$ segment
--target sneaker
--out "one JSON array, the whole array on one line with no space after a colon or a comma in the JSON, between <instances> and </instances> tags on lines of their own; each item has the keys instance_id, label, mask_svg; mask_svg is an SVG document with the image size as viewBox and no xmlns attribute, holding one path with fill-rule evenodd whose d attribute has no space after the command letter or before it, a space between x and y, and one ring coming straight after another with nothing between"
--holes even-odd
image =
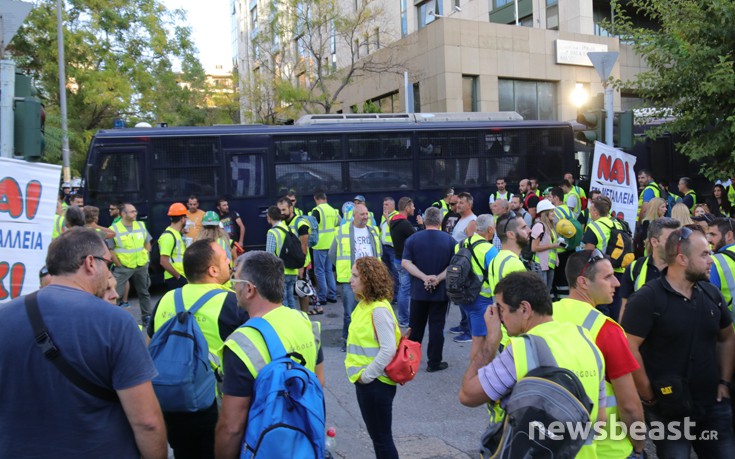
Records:
<instances>
[{"instance_id":1,"label":"sneaker","mask_svg":"<svg viewBox=\"0 0 735 459\"><path fill-rule=\"evenodd\" d=\"M460 326L455 326L457 327L453 327L448 330L450 334L464 334L466 333L466 329L465 328Z\"/></svg>"},{"instance_id":2,"label":"sneaker","mask_svg":"<svg viewBox=\"0 0 735 459\"><path fill-rule=\"evenodd\" d=\"M334 299L329 299L329 297L326 301L328 302L326 303L337 303L337 299L336 298Z\"/></svg>"},{"instance_id":3,"label":"sneaker","mask_svg":"<svg viewBox=\"0 0 735 459\"><path fill-rule=\"evenodd\" d=\"M427 366L427 372L435 372L444 370L448 368L448 363L443 361L438 364L432 366L432 365Z\"/></svg>"},{"instance_id":4,"label":"sneaker","mask_svg":"<svg viewBox=\"0 0 735 459\"><path fill-rule=\"evenodd\" d=\"M341 344L340 349L341 352L346 352L346 343L342 343L344 344Z\"/></svg>"},{"instance_id":5,"label":"sneaker","mask_svg":"<svg viewBox=\"0 0 735 459\"><path fill-rule=\"evenodd\" d=\"M121 302L120 304L119 302L119 307L125 308L130 307L130 306L129 302Z\"/></svg>"},{"instance_id":6,"label":"sneaker","mask_svg":"<svg viewBox=\"0 0 735 459\"><path fill-rule=\"evenodd\" d=\"M472 336L468 333L465 332L453 338L453 341L459 343L467 343L472 342Z\"/></svg>"}]
</instances>

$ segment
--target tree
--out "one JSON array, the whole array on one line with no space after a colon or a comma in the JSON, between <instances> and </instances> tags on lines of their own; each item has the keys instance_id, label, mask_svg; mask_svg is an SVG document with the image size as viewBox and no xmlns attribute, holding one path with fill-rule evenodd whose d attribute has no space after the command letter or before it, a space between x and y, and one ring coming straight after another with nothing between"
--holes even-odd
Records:
<instances>
[{"instance_id":1,"label":"tree","mask_svg":"<svg viewBox=\"0 0 735 459\"><path fill-rule=\"evenodd\" d=\"M164 121L170 124L203 124L206 112L198 109L205 106L204 71L195 55L196 50L190 38L190 28L181 25L185 18L184 11L169 11L157 0L68 0L63 12L66 67L69 138L74 166L81 169L89 140L97 129L112 127L113 119ZM11 43L10 50L21 70L31 75L45 98L50 132L59 127L59 91L55 0L41 0L31 12ZM61 155L52 150L46 153L52 158ZM181 71L173 71L176 65L180 66Z\"/></svg>"},{"instance_id":2,"label":"tree","mask_svg":"<svg viewBox=\"0 0 735 459\"><path fill-rule=\"evenodd\" d=\"M735 57L732 53L735 48L735 3L731 0L631 0L617 5L614 26L622 41L631 43L635 51L643 58L649 69L641 73L632 81L618 83L634 90L652 106L669 110L673 120L649 131L653 137L666 132L683 135L684 139L678 146L683 154L703 164L701 172L711 179L735 174ZM642 27L635 25L642 20L652 21L654 27Z\"/></svg>"},{"instance_id":3,"label":"tree","mask_svg":"<svg viewBox=\"0 0 735 459\"><path fill-rule=\"evenodd\" d=\"M250 102L252 111L272 116L295 115L302 111L330 113L338 103L343 90L354 81L372 74L403 72L405 64L393 62L391 48L396 48L391 26L377 0L362 0L354 3L335 0L290 0L279 4L279 10L272 10L265 24L252 41L251 57L255 67L254 76L245 86L249 86L251 91Z\"/></svg>"}]
</instances>

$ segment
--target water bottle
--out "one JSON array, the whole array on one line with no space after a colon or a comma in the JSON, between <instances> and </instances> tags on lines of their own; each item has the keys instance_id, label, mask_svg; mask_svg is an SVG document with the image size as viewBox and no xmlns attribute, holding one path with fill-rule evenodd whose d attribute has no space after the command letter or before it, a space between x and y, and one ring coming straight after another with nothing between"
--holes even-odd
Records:
<instances>
[{"instance_id":1,"label":"water bottle","mask_svg":"<svg viewBox=\"0 0 735 459\"><path fill-rule=\"evenodd\" d=\"M330 427L327 431L326 435L325 448L325 459L334 459L336 452L336 438L335 440L336 431L334 427Z\"/></svg>"}]
</instances>

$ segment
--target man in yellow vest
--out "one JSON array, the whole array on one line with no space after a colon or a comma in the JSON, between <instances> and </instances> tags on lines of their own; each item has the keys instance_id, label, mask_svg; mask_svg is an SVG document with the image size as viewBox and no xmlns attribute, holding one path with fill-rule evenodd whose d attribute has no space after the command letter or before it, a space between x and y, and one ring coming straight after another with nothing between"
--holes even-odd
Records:
<instances>
[{"instance_id":1,"label":"man in yellow vest","mask_svg":"<svg viewBox=\"0 0 735 459\"><path fill-rule=\"evenodd\" d=\"M239 257L237 270L232 279L239 304L252 317L259 317L269 322L275 330L287 352L297 351L305 360L305 367L315 373L324 386L323 356L321 346L320 325L318 321L311 322L305 313L282 306L284 265L280 259L263 251L250 251ZM248 421L253 392L254 382L260 370L272 360L263 338L258 331L242 326L232 333L225 342L222 351L224 370L222 407L215 433L215 455L219 458L239 458L241 444Z\"/></svg>"},{"instance_id":2,"label":"man in yellow vest","mask_svg":"<svg viewBox=\"0 0 735 459\"><path fill-rule=\"evenodd\" d=\"M186 222L187 207L180 203L174 203L169 208L167 214L170 218L171 222L170 226L163 232L157 241L159 245L160 253L159 263L164 270L164 281L167 291L182 287L187 283L183 263L183 259L186 246L182 238L182 232Z\"/></svg>"},{"instance_id":3,"label":"man in yellow vest","mask_svg":"<svg viewBox=\"0 0 735 459\"><path fill-rule=\"evenodd\" d=\"M346 340L352 313L357 303L349 282L355 260L365 256L382 257L382 246L377 229L373 226L368 226L369 214L364 204L357 204L353 210L353 221L341 225L338 229L329 251L329 258L335 264L337 282L340 286L343 306L343 343L341 349L344 353Z\"/></svg>"},{"instance_id":4,"label":"man in yellow vest","mask_svg":"<svg viewBox=\"0 0 735 459\"><path fill-rule=\"evenodd\" d=\"M206 295L211 297L193 314L207 342L209 353L210 363L214 371L221 372L220 350L228 336L250 318L245 310L239 308L235 293L222 287L230 279L230 260L225 250L213 239L203 239L193 243L185 252L183 263L188 276L189 283L181 288L166 293L157 305L147 330L150 337L166 322L176 316L175 296L179 290L186 311ZM168 434L168 440L176 457L185 457L214 458L214 432L218 416L216 394L212 392L212 404L208 408L193 412L163 412Z\"/></svg>"},{"instance_id":5,"label":"man in yellow vest","mask_svg":"<svg viewBox=\"0 0 735 459\"><path fill-rule=\"evenodd\" d=\"M354 206L359 204L366 205L366 198L362 195L356 195L353 199L353 206L348 208L349 209L345 211L343 206L343 209L344 214L341 224L347 223L353 221ZM376 226L377 224L372 211L369 212L368 226Z\"/></svg>"},{"instance_id":6,"label":"man in yellow vest","mask_svg":"<svg viewBox=\"0 0 735 459\"><path fill-rule=\"evenodd\" d=\"M267 211L267 220L271 227L267 232L266 243L266 252L271 253L279 258L288 233L297 234L285 222L280 209L276 206L270 206ZM297 307L294 295L294 289L298 274L298 269L289 268L285 268L284 275L284 288L283 297L284 305L294 309L300 309L300 306Z\"/></svg>"},{"instance_id":7,"label":"man in yellow vest","mask_svg":"<svg viewBox=\"0 0 735 459\"><path fill-rule=\"evenodd\" d=\"M149 266L149 255L151 248L151 237L144 223L137 221L137 210L131 203L122 204L121 220L111 227L115 234L111 246L111 255L116 267L113 273L117 283L117 294L122 299L127 281L131 282L139 298L142 322L146 323L151 314L150 295L149 290L150 285Z\"/></svg>"},{"instance_id":8,"label":"man in yellow vest","mask_svg":"<svg viewBox=\"0 0 735 459\"><path fill-rule=\"evenodd\" d=\"M597 347L585 332L575 325L554 321L552 317L552 303L545 283L533 273L511 273L496 285L494 290L495 304L487 308L484 317L488 333L486 341L473 341L469 365L463 379L459 396L462 405L473 407L492 402L498 402L510 395L516 383L534 368L532 362L536 359L522 335L533 335L541 338L547 344L557 367L568 369L578 376L586 394L593 403L590 421L604 421L606 401L604 381L604 362ZM501 323L505 326L511 341L498 356L498 351L502 336ZM590 444L584 446L576 458L595 458L594 446Z\"/></svg>"},{"instance_id":9,"label":"man in yellow vest","mask_svg":"<svg viewBox=\"0 0 735 459\"><path fill-rule=\"evenodd\" d=\"M301 218L294 212L297 210L293 205L291 199L288 195L277 200L277 206L283 218L284 223L298 236L301 243L302 250L305 255L305 262L303 267L297 270L297 279L304 279L306 275L306 268L311 261L308 242L310 231L310 226L306 218ZM310 312L309 309L309 297L305 296L298 298L299 304L301 310L310 314L317 314L323 311L322 307L318 306Z\"/></svg>"},{"instance_id":10,"label":"man in yellow vest","mask_svg":"<svg viewBox=\"0 0 735 459\"><path fill-rule=\"evenodd\" d=\"M52 240L56 238L64 231L65 223L64 210L62 206L62 201L57 201L56 213L54 215L54 224L52 232Z\"/></svg>"},{"instance_id":11,"label":"man in yellow vest","mask_svg":"<svg viewBox=\"0 0 735 459\"><path fill-rule=\"evenodd\" d=\"M320 306L324 306L328 303L336 303L336 284L335 279L332 273L333 266L328 254L335 236L336 230L340 223L340 217L339 212L328 204L327 195L323 192L318 192L313 196L316 206L312 212L312 215L316 220L318 224L318 243L312 248L313 258L314 272L317 282L317 296Z\"/></svg>"},{"instance_id":12,"label":"man in yellow vest","mask_svg":"<svg viewBox=\"0 0 735 459\"><path fill-rule=\"evenodd\" d=\"M605 254L610 238L611 231L614 225L617 229L622 229L621 224L616 219L614 220L609 216L612 205L611 199L606 196L601 196L589 203L590 211L590 221L584 234L582 241L585 245L585 250L592 250L596 248ZM598 309L606 315L616 321L620 321L621 297L621 291L617 289L612 302L608 305L598 305ZM625 268L615 268L615 274L619 283L622 279Z\"/></svg>"},{"instance_id":13,"label":"man in yellow vest","mask_svg":"<svg viewBox=\"0 0 735 459\"><path fill-rule=\"evenodd\" d=\"M304 213L300 208L296 207L297 203L297 196L294 190L290 190L285 196L291 203L293 208L293 212L296 217L300 216L304 214Z\"/></svg>"},{"instance_id":14,"label":"man in yellow vest","mask_svg":"<svg viewBox=\"0 0 735 459\"><path fill-rule=\"evenodd\" d=\"M563 201L572 212L574 217L577 218L577 217L581 211L581 197L576 191L572 184L568 180L564 180L561 185L561 187L564 193Z\"/></svg>"},{"instance_id":15,"label":"man in yellow vest","mask_svg":"<svg viewBox=\"0 0 735 459\"><path fill-rule=\"evenodd\" d=\"M649 281L659 277L666 266L664 245L670 234L678 229L682 225L678 220L666 217L653 220L649 224L647 235L648 247L647 245L648 256L637 259L627 267L622 278L620 290L621 302L621 308L620 317L622 318L628 299L644 285Z\"/></svg>"},{"instance_id":16,"label":"man in yellow vest","mask_svg":"<svg viewBox=\"0 0 735 459\"><path fill-rule=\"evenodd\" d=\"M571 172L567 172L566 174L565 172L563 179L569 181L573 189L577 194L580 198L587 198L587 196L585 190L581 187L577 185L575 181L574 176Z\"/></svg>"},{"instance_id":17,"label":"man in yellow vest","mask_svg":"<svg viewBox=\"0 0 735 459\"><path fill-rule=\"evenodd\" d=\"M384 198L383 203L383 216L382 214L379 230L380 228L381 241L383 252L382 260L388 269L394 281L394 300L398 295L398 286L399 281L398 272L394 265L396 259L393 241L390 232L390 221L397 213L395 199L389 196Z\"/></svg>"},{"instance_id":18,"label":"man in yellow vest","mask_svg":"<svg viewBox=\"0 0 735 459\"><path fill-rule=\"evenodd\" d=\"M710 282L721 291L727 305L732 314L732 299L735 294L735 224L731 218L716 218L709 226L707 235L707 239L714 253L712 256L713 262L710 272Z\"/></svg>"},{"instance_id":19,"label":"man in yellow vest","mask_svg":"<svg viewBox=\"0 0 735 459\"><path fill-rule=\"evenodd\" d=\"M434 207L439 208L441 212L441 217L443 221L445 216L450 210L450 202L453 195L454 197L454 189L451 187L443 189L443 198L435 202L430 206Z\"/></svg>"},{"instance_id":20,"label":"man in yellow vest","mask_svg":"<svg viewBox=\"0 0 735 459\"><path fill-rule=\"evenodd\" d=\"M638 215L638 222L644 216L647 209L648 202L655 197L660 197L662 196L660 187L654 180L649 170L643 169L638 172L637 177L640 193L638 206L639 210Z\"/></svg>"},{"instance_id":21,"label":"man in yellow vest","mask_svg":"<svg viewBox=\"0 0 735 459\"><path fill-rule=\"evenodd\" d=\"M680 177L678 184L678 189L682 197L681 202L685 204L692 214L697 204L697 196L695 191L693 188L693 180L688 177Z\"/></svg>"},{"instance_id":22,"label":"man in yellow vest","mask_svg":"<svg viewBox=\"0 0 735 459\"><path fill-rule=\"evenodd\" d=\"M558 322L567 322L581 327L587 330L600 350L605 362L605 372L607 403L607 421L605 438L595 441L598 459L643 458L644 441L640 436L631 438L631 426L644 421L643 410L632 375L639 366L629 349L624 330L614 321L595 309L598 304L607 304L611 302L615 290L619 285L610 262L598 249L576 252L569 257L566 268L566 273L570 289L569 297L553 303L553 319ZM625 428L628 438L620 438L610 434L622 432L622 424Z\"/></svg>"},{"instance_id":23,"label":"man in yellow vest","mask_svg":"<svg viewBox=\"0 0 735 459\"><path fill-rule=\"evenodd\" d=\"M488 267L488 280L487 285L483 285L483 289L485 289L489 292L493 292L497 284L507 275L514 272L525 272L526 268L520 258L520 254L524 247L530 244L530 231L523 218L515 214L506 214L495 223L495 231L501 242L501 250L492 259Z\"/></svg>"}]
</instances>

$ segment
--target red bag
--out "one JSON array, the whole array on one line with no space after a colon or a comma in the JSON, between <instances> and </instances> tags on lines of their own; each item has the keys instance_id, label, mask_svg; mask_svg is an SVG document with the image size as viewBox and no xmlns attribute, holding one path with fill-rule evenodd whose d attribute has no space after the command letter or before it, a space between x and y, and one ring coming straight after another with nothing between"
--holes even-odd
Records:
<instances>
[{"instance_id":1,"label":"red bag","mask_svg":"<svg viewBox=\"0 0 735 459\"><path fill-rule=\"evenodd\" d=\"M419 371L422 353L421 344L417 342L409 340L406 336L402 336L399 341L396 354L392 361L387 365L384 371L387 376L393 381L402 385L412 380Z\"/></svg>"}]
</instances>

